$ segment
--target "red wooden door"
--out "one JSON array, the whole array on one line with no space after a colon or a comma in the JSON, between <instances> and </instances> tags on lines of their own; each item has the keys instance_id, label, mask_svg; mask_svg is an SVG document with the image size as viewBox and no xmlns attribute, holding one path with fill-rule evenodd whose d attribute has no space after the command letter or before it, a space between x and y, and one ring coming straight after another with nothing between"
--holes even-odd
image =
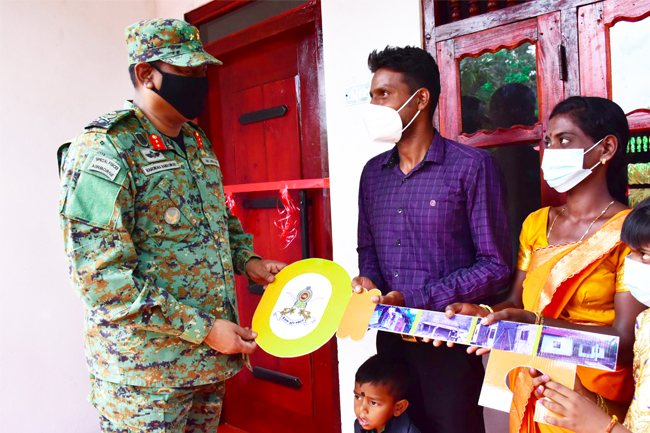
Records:
<instances>
[{"instance_id":1,"label":"red wooden door","mask_svg":"<svg viewBox=\"0 0 650 433\"><path fill-rule=\"evenodd\" d=\"M312 3L210 44L205 48L225 64L209 71L210 89L207 111L199 121L210 137L220 162L226 185L244 185L275 181L320 178L327 177L327 157L325 139L320 122L322 109L319 98L320 50L318 37L320 20L318 4ZM336 432L340 430L336 345L333 339L313 354L297 358L282 359L271 356L259 349L250 357L255 375L246 369L227 382L222 422L252 433L321 431ZM238 193L234 197L241 214L244 229L254 235L254 251L264 257L292 263L306 255L331 259L331 232L328 190L308 190L303 210L308 216L309 246L307 252L301 246L301 232L288 248L284 249L279 230L274 223L278 218L277 191ZM261 296L250 291L246 278L236 277L241 326L250 326L253 314ZM280 110L281 116L248 123L240 116L274 108ZM298 191L291 191L292 199L298 204Z\"/></svg>"}]
</instances>

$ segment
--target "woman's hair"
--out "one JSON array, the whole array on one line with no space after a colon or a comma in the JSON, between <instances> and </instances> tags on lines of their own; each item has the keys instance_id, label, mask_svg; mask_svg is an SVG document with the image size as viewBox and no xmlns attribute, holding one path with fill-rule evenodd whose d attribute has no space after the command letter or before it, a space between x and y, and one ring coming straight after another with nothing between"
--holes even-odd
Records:
<instances>
[{"instance_id":1,"label":"woman's hair","mask_svg":"<svg viewBox=\"0 0 650 433\"><path fill-rule=\"evenodd\" d=\"M626 218L621 229L621 240L629 246L636 249L647 249L650 245L650 198L647 198L636 205Z\"/></svg>"},{"instance_id":2,"label":"woman's hair","mask_svg":"<svg viewBox=\"0 0 650 433\"><path fill-rule=\"evenodd\" d=\"M628 122L624 112L617 104L610 100L598 97L581 97L573 96L559 103L552 111L550 119L561 114L568 115L583 132L592 139L594 143L610 135L616 137L618 144L618 148L613 158L610 162L607 172L607 180L610 193L615 199L622 203L627 203L627 165L625 159L626 148L630 135Z\"/></svg>"}]
</instances>

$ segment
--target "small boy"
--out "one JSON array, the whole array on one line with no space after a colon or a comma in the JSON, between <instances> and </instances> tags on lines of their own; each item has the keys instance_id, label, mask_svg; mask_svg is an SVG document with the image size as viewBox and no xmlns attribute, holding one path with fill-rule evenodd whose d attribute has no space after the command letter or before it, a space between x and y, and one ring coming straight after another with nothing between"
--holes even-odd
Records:
<instances>
[{"instance_id":1,"label":"small boy","mask_svg":"<svg viewBox=\"0 0 650 433\"><path fill-rule=\"evenodd\" d=\"M365 361L358 370L355 376L354 403L355 414L357 418L354 429L355 433L371 432L376 433L421 433L412 423L406 411L409 403L406 398L409 382L405 365L392 355L380 354L372 357Z\"/></svg>"}]
</instances>

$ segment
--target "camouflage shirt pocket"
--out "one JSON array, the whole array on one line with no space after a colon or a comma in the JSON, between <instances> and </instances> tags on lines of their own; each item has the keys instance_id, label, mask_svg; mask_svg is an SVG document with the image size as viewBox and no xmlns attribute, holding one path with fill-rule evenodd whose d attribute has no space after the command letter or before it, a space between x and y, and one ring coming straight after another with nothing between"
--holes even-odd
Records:
<instances>
[{"instance_id":1,"label":"camouflage shirt pocket","mask_svg":"<svg viewBox=\"0 0 650 433\"><path fill-rule=\"evenodd\" d=\"M185 242L190 242L192 237L197 234L197 229L196 225L199 223L189 205L185 203L180 192L173 187L168 179L163 179L157 186L154 195L160 199L150 204L151 216L154 228L150 236L162 245L166 242L174 243Z\"/></svg>"}]
</instances>

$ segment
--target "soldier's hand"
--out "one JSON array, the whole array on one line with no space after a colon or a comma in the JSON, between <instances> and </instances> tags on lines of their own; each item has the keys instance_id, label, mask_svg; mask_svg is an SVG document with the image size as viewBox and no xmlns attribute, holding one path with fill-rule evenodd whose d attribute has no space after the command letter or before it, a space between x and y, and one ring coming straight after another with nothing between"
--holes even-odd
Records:
<instances>
[{"instance_id":1,"label":"soldier's hand","mask_svg":"<svg viewBox=\"0 0 650 433\"><path fill-rule=\"evenodd\" d=\"M254 340L258 334L249 329L241 327L234 323L227 320L220 319L216 319L210 331L203 342L218 352L225 354L246 353L251 353L257 348L257 344Z\"/></svg>"},{"instance_id":2,"label":"soldier's hand","mask_svg":"<svg viewBox=\"0 0 650 433\"><path fill-rule=\"evenodd\" d=\"M287 266L285 263L274 260L263 260L252 258L246 264L245 269L246 273L250 279L259 284L266 285L273 282L276 274L280 272L283 268Z\"/></svg>"}]
</instances>

